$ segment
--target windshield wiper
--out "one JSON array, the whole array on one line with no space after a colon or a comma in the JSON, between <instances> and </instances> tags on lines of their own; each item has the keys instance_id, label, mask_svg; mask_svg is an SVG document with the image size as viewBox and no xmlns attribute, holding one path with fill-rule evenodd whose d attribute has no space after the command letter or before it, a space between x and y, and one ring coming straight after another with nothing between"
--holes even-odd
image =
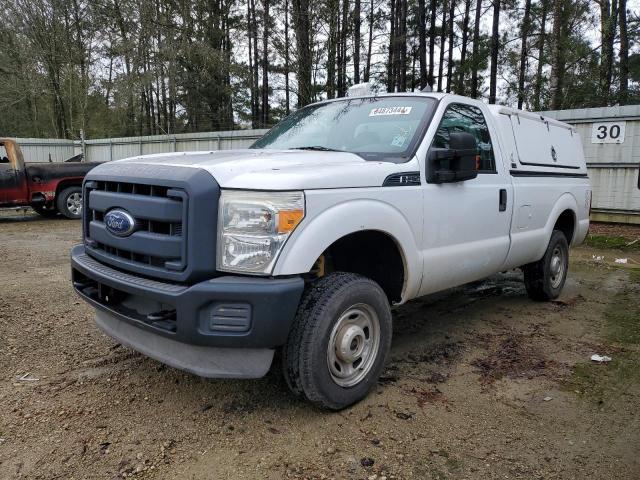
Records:
<instances>
[{"instance_id":1,"label":"windshield wiper","mask_svg":"<svg viewBox=\"0 0 640 480\"><path fill-rule=\"evenodd\" d=\"M318 151L342 152L342 150L335 149L327 147L321 146L304 146L302 147L295 147L291 149L303 150Z\"/></svg>"}]
</instances>

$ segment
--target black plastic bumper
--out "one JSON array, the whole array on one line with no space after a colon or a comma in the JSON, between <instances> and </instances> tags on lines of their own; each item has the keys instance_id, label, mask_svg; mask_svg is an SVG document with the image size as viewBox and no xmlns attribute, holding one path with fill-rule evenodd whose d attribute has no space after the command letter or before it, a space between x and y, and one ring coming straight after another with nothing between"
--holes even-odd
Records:
<instances>
[{"instance_id":1,"label":"black plastic bumper","mask_svg":"<svg viewBox=\"0 0 640 480\"><path fill-rule=\"evenodd\" d=\"M192 285L173 284L144 278L125 273L98 262L86 254L83 245L77 245L71 250L72 279L75 290L94 307L138 328L187 344L217 347L262 348L273 348L285 344L304 286L304 281L299 277L276 279L233 276L223 276Z\"/></svg>"}]
</instances>

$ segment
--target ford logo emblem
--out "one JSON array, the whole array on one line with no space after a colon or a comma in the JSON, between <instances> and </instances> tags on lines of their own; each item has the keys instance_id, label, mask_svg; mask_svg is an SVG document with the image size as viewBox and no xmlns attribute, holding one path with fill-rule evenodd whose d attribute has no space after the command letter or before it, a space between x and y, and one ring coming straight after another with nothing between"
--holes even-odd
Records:
<instances>
[{"instance_id":1,"label":"ford logo emblem","mask_svg":"<svg viewBox=\"0 0 640 480\"><path fill-rule=\"evenodd\" d=\"M121 237L128 236L134 232L136 225L135 219L126 211L122 209L113 209L106 213L104 217L104 222L107 230L114 235Z\"/></svg>"}]
</instances>

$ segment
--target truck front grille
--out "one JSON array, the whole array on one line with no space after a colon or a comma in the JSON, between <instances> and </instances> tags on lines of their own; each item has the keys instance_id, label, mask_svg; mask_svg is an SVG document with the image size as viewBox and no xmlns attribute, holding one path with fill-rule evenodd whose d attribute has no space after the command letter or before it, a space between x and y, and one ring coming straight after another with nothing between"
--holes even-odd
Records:
<instances>
[{"instance_id":1,"label":"truck front grille","mask_svg":"<svg viewBox=\"0 0 640 480\"><path fill-rule=\"evenodd\" d=\"M161 185L110 181L86 181L85 186L85 246L90 254L95 258L119 268L153 276L163 277L162 273L179 272L187 269L186 241L184 233L187 231L188 195L184 189ZM104 220L105 215L112 209L126 210L135 220L135 231L128 236L122 237L112 234L108 229Z\"/></svg>"},{"instance_id":2,"label":"truck front grille","mask_svg":"<svg viewBox=\"0 0 640 480\"><path fill-rule=\"evenodd\" d=\"M217 216L220 193L220 187L212 175L205 169L188 166L170 165L125 161L104 163L93 169L85 176L83 201L84 221L83 228L85 252L96 261L117 270L149 279L157 279L174 283L187 284L199 282L217 276L216 261ZM113 218L125 219L121 230L113 225L108 229L104 219L113 209L124 210ZM124 227L133 221L135 225L133 231Z\"/></svg>"}]
</instances>

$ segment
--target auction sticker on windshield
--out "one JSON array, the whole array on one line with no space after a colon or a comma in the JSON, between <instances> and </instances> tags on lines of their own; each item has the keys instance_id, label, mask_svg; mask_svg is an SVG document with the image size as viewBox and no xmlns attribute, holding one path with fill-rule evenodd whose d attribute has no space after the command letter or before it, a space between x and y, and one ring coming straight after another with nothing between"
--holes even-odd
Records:
<instances>
[{"instance_id":1,"label":"auction sticker on windshield","mask_svg":"<svg viewBox=\"0 0 640 480\"><path fill-rule=\"evenodd\" d=\"M402 115L407 115L411 113L412 107L406 106L398 106L396 107L380 107L372 109L369 115L370 117L375 116Z\"/></svg>"}]
</instances>

